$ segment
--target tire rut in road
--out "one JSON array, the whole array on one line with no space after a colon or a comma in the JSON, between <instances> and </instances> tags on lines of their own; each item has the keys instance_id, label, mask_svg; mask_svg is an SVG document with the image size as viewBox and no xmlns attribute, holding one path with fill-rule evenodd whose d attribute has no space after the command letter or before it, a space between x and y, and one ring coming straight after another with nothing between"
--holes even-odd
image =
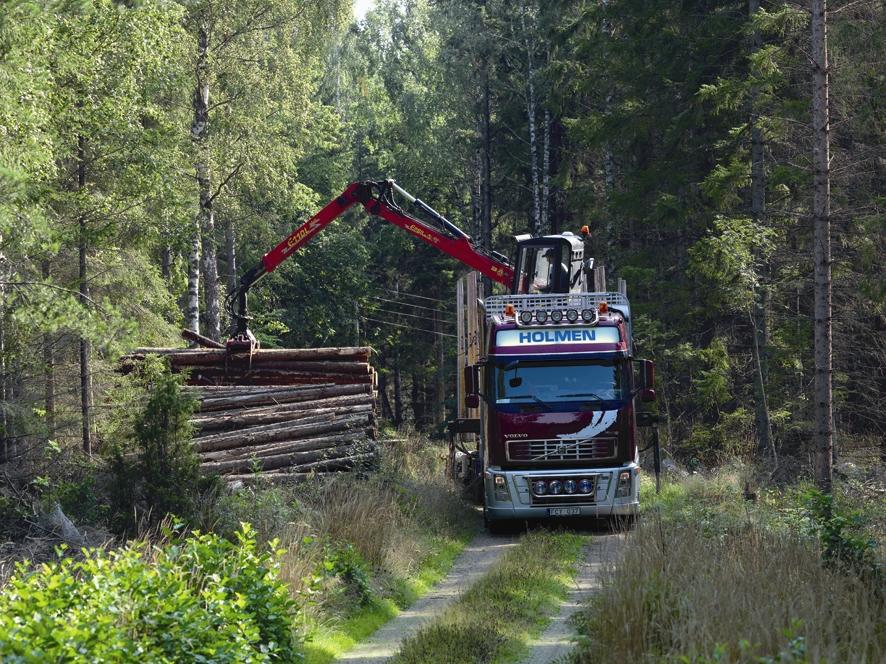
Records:
<instances>
[{"instance_id":1,"label":"tire rut in road","mask_svg":"<svg viewBox=\"0 0 886 664\"><path fill-rule=\"evenodd\" d=\"M483 532L473 539L465 548L456 560L447 576L434 588L375 632L371 637L340 657L335 661L344 664L380 664L396 654L403 640L415 633L424 623L436 616L455 600L477 580L486 573L502 554L517 543L518 537L492 536Z\"/></svg>"},{"instance_id":2,"label":"tire rut in road","mask_svg":"<svg viewBox=\"0 0 886 664\"><path fill-rule=\"evenodd\" d=\"M611 534L609 535L594 535L585 550L582 560L579 564L573 584L558 613L540 636L529 644L530 651L520 664L548 664L560 661L573 649L574 630L571 624L571 619L600 587L600 573L605 567L618 559L625 538L625 534Z\"/></svg>"}]
</instances>

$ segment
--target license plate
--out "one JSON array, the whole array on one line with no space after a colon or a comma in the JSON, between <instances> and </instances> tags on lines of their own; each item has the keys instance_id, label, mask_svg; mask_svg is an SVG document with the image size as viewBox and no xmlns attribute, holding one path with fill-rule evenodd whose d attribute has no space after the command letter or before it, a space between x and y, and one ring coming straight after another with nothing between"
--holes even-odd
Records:
<instances>
[{"instance_id":1,"label":"license plate","mask_svg":"<svg viewBox=\"0 0 886 664\"><path fill-rule=\"evenodd\" d=\"M548 515L553 517L560 516L575 516L580 515L581 512L579 507L552 507L548 509Z\"/></svg>"}]
</instances>

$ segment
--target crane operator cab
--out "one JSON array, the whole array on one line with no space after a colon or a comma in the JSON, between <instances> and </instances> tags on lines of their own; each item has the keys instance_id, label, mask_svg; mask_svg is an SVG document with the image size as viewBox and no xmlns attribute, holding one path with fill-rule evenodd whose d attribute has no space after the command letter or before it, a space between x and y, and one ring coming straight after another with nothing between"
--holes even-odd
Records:
<instances>
[{"instance_id":1,"label":"crane operator cab","mask_svg":"<svg viewBox=\"0 0 886 664\"><path fill-rule=\"evenodd\" d=\"M593 258L584 259L584 241L570 232L565 232L560 235L553 235L538 237L527 235L517 236L517 258L512 294L535 294L578 293L587 292L586 276L592 271Z\"/></svg>"}]
</instances>

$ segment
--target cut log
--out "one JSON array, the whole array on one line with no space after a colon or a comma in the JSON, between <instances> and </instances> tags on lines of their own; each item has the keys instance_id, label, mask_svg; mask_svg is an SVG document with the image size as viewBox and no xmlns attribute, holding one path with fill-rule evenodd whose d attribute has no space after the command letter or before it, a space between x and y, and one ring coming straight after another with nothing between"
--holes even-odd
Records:
<instances>
[{"instance_id":1,"label":"cut log","mask_svg":"<svg viewBox=\"0 0 886 664\"><path fill-rule=\"evenodd\" d=\"M321 434L347 430L357 428L365 428L369 426L369 418L364 415L355 417L339 418L330 418L326 421L308 424L300 423L296 424L284 423L284 426L272 425L265 427L255 427L236 432L216 435L194 440L195 447L201 452L228 449L277 441L311 437ZM254 429L264 429L259 432Z\"/></svg>"},{"instance_id":2,"label":"cut log","mask_svg":"<svg viewBox=\"0 0 886 664\"><path fill-rule=\"evenodd\" d=\"M360 394L371 394L371 387L366 385L324 385L322 386L310 386L294 387L289 390L272 393L249 393L238 396L229 396L208 398L203 400L200 405L200 413L252 406L288 403L303 402L337 396L342 396Z\"/></svg>"},{"instance_id":3,"label":"cut log","mask_svg":"<svg viewBox=\"0 0 886 664\"><path fill-rule=\"evenodd\" d=\"M322 374L326 373L337 374L369 374L372 370L370 364L363 362L341 361L293 361L275 360L253 356L252 362L229 362L210 360L189 356L170 355L171 364L174 368L189 369L196 372L205 369L226 370L229 374L234 374L252 370L273 370L315 373Z\"/></svg>"},{"instance_id":4,"label":"cut log","mask_svg":"<svg viewBox=\"0 0 886 664\"><path fill-rule=\"evenodd\" d=\"M200 468L203 473L208 474L241 473L249 471L259 472L286 467L296 467L323 460L348 458L353 456L353 448L348 445L338 447L307 451L299 451L263 457L248 458L226 461L201 463Z\"/></svg>"},{"instance_id":5,"label":"cut log","mask_svg":"<svg viewBox=\"0 0 886 664\"><path fill-rule=\"evenodd\" d=\"M371 413L374 406L364 398L361 402L345 405L335 408L313 408L287 409L282 407L254 412L247 410L239 415L220 417L205 417L192 419L190 423L204 435L209 432L229 431L243 428L289 421L293 422L320 415L330 415L342 416L361 413ZM309 402L303 405L316 405L316 402Z\"/></svg>"},{"instance_id":6,"label":"cut log","mask_svg":"<svg viewBox=\"0 0 886 664\"><path fill-rule=\"evenodd\" d=\"M225 475L221 477L230 485L240 482L247 486L260 485L285 485L298 483L313 479L317 479L327 475L331 476L336 474L334 471L329 473L298 473L276 474L263 473L257 474L241 474Z\"/></svg>"},{"instance_id":7,"label":"cut log","mask_svg":"<svg viewBox=\"0 0 886 664\"><path fill-rule=\"evenodd\" d=\"M274 442L265 444L205 452L199 454L200 463L209 462L224 461L247 458L254 456L269 456L291 452L315 450L346 445L369 448L375 446L374 441L369 440L365 432L359 429L333 433L332 435Z\"/></svg>"},{"instance_id":8,"label":"cut log","mask_svg":"<svg viewBox=\"0 0 886 664\"><path fill-rule=\"evenodd\" d=\"M213 421L222 421L226 418L247 415L255 415L270 414L278 412L295 412L323 408L338 408L366 404L375 405L375 395L367 394L354 394L299 402L270 404L251 407L235 408L227 410L218 410L202 413L196 413L191 420L193 424L202 426Z\"/></svg>"},{"instance_id":9,"label":"cut log","mask_svg":"<svg viewBox=\"0 0 886 664\"><path fill-rule=\"evenodd\" d=\"M183 339L196 343L203 347L217 349L225 349L224 344L204 336L192 330L186 329L182 329L180 334Z\"/></svg>"},{"instance_id":10,"label":"cut log","mask_svg":"<svg viewBox=\"0 0 886 664\"><path fill-rule=\"evenodd\" d=\"M264 361L317 361L321 360L361 362L368 362L371 348L366 347L344 347L340 348L294 349L259 349L251 355L252 364ZM231 363L241 362L249 363L249 354L229 354L225 349L207 349L193 350L178 348L135 348L130 355L142 355L152 354L168 356L174 361L194 364L205 363L223 365L227 359Z\"/></svg>"},{"instance_id":11,"label":"cut log","mask_svg":"<svg viewBox=\"0 0 886 664\"><path fill-rule=\"evenodd\" d=\"M311 385L332 383L337 384L373 384L372 374L332 373L326 372L320 373L273 369L266 369L259 367L246 370L240 370L234 367L222 368L197 366L189 368L191 372L188 382L192 384L198 384L202 381L218 385L220 381L227 382L235 382L239 385Z\"/></svg>"}]
</instances>

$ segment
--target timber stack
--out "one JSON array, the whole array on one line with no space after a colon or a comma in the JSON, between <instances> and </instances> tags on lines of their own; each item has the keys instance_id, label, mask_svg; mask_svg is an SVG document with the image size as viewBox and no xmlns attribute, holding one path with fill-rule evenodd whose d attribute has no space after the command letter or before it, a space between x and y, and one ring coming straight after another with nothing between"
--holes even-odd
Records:
<instances>
[{"instance_id":1,"label":"timber stack","mask_svg":"<svg viewBox=\"0 0 886 664\"><path fill-rule=\"evenodd\" d=\"M220 348L179 349L139 348L123 358L123 370L128 371L150 354L167 358L173 371L187 374L185 389L198 400L198 408L192 418L195 433L193 440L204 473L220 475L228 481L283 483L302 480L312 475L369 468L377 461L375 421L376 375L369 362L370 349L365 347L347 348L290 349L260 349L248 354L231 354Z\"/></svg>"}]
</instances>

